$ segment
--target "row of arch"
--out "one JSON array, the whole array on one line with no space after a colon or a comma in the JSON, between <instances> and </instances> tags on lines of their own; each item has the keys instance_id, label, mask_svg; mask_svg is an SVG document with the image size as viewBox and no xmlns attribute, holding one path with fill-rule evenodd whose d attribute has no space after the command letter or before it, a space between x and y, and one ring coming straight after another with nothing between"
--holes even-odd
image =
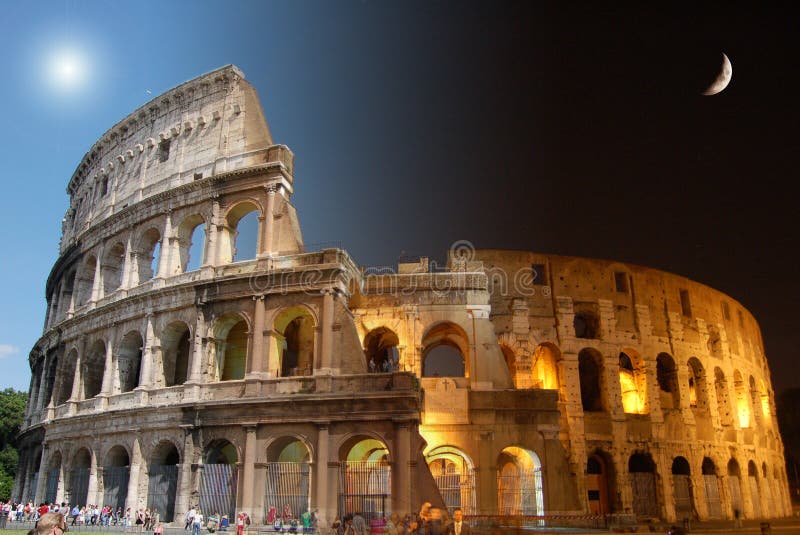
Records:
<instances>
[{"instance_id":1,"label":"row of arch","mask_svg":"<svg viewBox=\"0 0 800 535\"><path fill-rule=\"evenodd\" d=\"M246 200L233 205L224 215L223 224L215 225L217 247L213 255L209 254L210 218L199 213L192 213L183 217L173 230L169 216L161 225L145 225L143 229L125 239L113 239L97 251L85 254L79 264L69 271L57 285L49 300L48 326L67 317L80 307L92 301L96 301L121 289L133 288L158 276L167 277L198 269L205 264L217 265L256 258L263 210L256 201Z\"/></svg>"},{"instance_id":2,"label":"row of arch","mask_svg":"<svg viewBox=\"0 0 800 535\"><path fill-rule=\"evenodd\" d=\"M783 492L785 476L776 465L770 474L765 461L760 467L751 459L747 466L747 481L743 482L738 460L730 458L723 474L711 458L705 456L693 474L690 462L684 456L676 456L671 463L672 490L675 519L692 518L713 519L732 518L749 511L748 516L755 518L773 516L781 511L786 497ZM657 483L659 477L656 464L649 453L635 452L627 460L628 481L619 478L612 456L599 448L588 456L586 467L586 496L590 512L602 515L621 511L623 505L619 502L617 484L629 484L632 492L633 513L643 517L660 517L659 496L663 489L659 489ZM748 485L750 502L745 505L741 487L743 483ZM702 502L703 513L699 512L698 502ZM778 505L777 510L766 509Z\"/></svg>"},{"instance_id":3,"label":"row of arch","mask_svg":"<svg viewBox=\"0 0 800 535\"><path fill-rule=\"evenodd\" d=\"M39 381L48 381L43 404L60 405L71 399L75 401L92 398L102 393L113 395L132 391L139 386L170 387L184 384L192 378L193 358L201 358L198 369L205 381L227 381L244 379L247 369L250 346L251 322L247 315L239 313L226 313L215 320L210 327L205 351L194 346L197 342L190 326L182 320L171 321L159 332L154 332L149 354L145 355L147 345L139 329L128 331L115 346L101 338L90 342L81 353L77 347L72 347L63 358L57 356L51 359L46 373L37 375ZM314 355L316 319L311 310L303 306L285 308L277 314L273 323L274 350L281 364L280 377L311 373ZM147 372L145 359L149 359L151 369ZM38 393L38 384L34 384L33 393ZM33 399L32 404L37 407L39 400Z\"/></svg>"},{"instance_id":4,"label":"row of arch","mask_svg":"<svg viewBox=\"0 0 800 535\"><path fill-rule=\"evenodd\" d=\"M143 471L134 463L127 447L119 444L108 449L100 460L88 447L81 447L66 460L58 450L48 460L44 472L43 496L35 496L39 472L30 475L28 499L51 502L66 500L73 504L84 505L102 501L102 505L125 508L136 505L129 503L129 495L139 493L138 500L159 511L163 520L169 521L175 517L181 465L185 462L177 445L170 440L162 440L152 449ZM339 494L337 506L340 516L357 511L368 517L388 516L391 511L392 471L389 448L380 438L355 434L342 442L338 450L339 474ZM314 450L302 437L287 435L272 440L266 448L264 517L268 519L275 506L287 504L298 513L311 507L311 478ZM519 446L507 446L497 455L497 508L501 515L544 515L544 496L541 461L533 450ZM197 494L201 509L233 516L237 503L242 454L234 444L225 439L213 439L204 447L198 471ZM426 454L426 461L448 509L460 508L468 514L477 513L477 496L474 464L466 453L454 446L439 446ZM141 486L139 476L148 478ZM141 496L141 490L147 488L146 496Z\"/></svg>"}]
</instances>

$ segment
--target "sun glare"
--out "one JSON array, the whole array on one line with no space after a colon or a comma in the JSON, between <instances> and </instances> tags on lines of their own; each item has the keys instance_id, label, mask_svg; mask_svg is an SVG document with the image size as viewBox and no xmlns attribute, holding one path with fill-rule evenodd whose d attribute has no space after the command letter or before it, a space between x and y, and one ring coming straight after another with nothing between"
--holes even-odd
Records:
<instances>
[{"instance_id":1,"label":"sun glare","mask_svg":"<svg viewBox=\"0 0 800 535\"><path fill-rule=\"evenodd\" d=\"M53 88L60 91L73 91L81 88L85 82L87 73L87 61L84 55L75 50L65 50L67 49L53 53L49 59L47 70L48 79Z\"/></svg>"}]
</instances>

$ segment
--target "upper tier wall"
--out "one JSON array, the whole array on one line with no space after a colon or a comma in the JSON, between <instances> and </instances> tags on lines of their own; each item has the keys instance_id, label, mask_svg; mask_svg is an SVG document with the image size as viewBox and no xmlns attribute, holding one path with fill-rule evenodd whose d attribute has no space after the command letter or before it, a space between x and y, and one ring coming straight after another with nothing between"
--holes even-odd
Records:
<instances>
[{"instance_id":1,"label":"upper tier wall","mask_svg":"<svg viewBox=\"0 0 800 535\"><path fill-rule=\"evenodd\" d=\"M118 123L102 136L84 157L72 177L67 188L71 203L63 219L60 249L62 253L85 231L111 215L143 199L200 178L264 162L262 151L273 143L256 91L244 78L243 73L236 67L229 65L182 84L153 99Z\"/></svg>"}]
</instances>

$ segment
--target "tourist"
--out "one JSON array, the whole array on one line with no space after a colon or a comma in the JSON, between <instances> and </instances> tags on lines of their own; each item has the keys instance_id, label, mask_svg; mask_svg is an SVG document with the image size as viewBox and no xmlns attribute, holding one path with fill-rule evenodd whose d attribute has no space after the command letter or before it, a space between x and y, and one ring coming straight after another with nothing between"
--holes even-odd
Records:
<instances>
[{"instance_id":1,"label":"tourist","mask_svg":"<svg viewBox=\"0 0 800 535\"><path fill-rule=\"evenodd\" d=\"M471 535L471 529L468 525L463 522L463 512L460 508L456 508L453 512L453 523L449 525L447 533L450 535Z\"/></svg>"},{"instance_id":2,"label":"tourist","mask_svg":"<svg viewBox=\"0 0 800 535\"><path fill-rule=\"evenodd\" d=\"M359 512L355 512L352 517L352 525L356 535L367 535L367 526L365 518Z\"/></svg>"},{"instance_id":3,"label":"tourist","mask_svg":"<svg viewBox=\"0 0 800 535\"><path fill-rule=\"evenodd\" d=\"M65 517L62 513L52 513L48 512L40 517L35 529L28 532L37 535L64 535L68 530Z\"/></svg>"},{"instance_id":4,"label":"tourist","mask_svg":"<svg viewBox=\"0 0 800 535\"><path fill-rule=\"evenodd\" d=\"M185 525L184 530L187 530L193 523L193 519L196 512L196 509L193 507L186 512L185 517Z\"/></svg>"},{"instance_id":5,"label":"tourist","mask_svg":"<svg viewBox=\"0 0 800 535\"><path fill-rule=\"evenodd\" d=\"M203 515L201 509L197 507L193 520L193 524L192 535L200 535L202 529L203 523Z\"/></svg>"}]
</instances>

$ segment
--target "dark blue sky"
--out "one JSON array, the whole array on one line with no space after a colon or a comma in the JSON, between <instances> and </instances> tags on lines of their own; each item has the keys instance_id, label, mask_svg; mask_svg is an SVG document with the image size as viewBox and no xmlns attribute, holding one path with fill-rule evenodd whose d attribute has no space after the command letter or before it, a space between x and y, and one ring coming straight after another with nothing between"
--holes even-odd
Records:
<instances>
[{"instance_id":1,"label":"dark blue sky","mask_svg":"<svg viewBox=\"0 0 800 535\"><path fill-rule=\"evenodd\" d=\"M60 1L4 5L0 28L3 74L3 215L0 238L6 249L0 262L0 363L5 371L0 385L28 389L27 352L41 333L44 315L44 283L57 254L60 223L67 205L66 184L84 153L109 127L154 96L182 82L231 62L239 66L258 90L275 141L289 145L296 154L295 201L307 244L338 241L363 265L393 265L402 252L442 258L451 242L470 239L477 247L512 248L623 260L676 272L725 291L748 307L761 323L777 389L799 383L791 363L800 338L795 324L798 281L790 254L797 245L796 202L797 47L791 13L753 5L665 4L655 8L618 3L563 6L559 3L363 2ZM87 59L85 85L68 92L46 81L48 57L64 49L79 49ZM731 86L715 98L698 96L719 68L722 50L732 59L734 72Z\"/></svg>"}]
</instances>

